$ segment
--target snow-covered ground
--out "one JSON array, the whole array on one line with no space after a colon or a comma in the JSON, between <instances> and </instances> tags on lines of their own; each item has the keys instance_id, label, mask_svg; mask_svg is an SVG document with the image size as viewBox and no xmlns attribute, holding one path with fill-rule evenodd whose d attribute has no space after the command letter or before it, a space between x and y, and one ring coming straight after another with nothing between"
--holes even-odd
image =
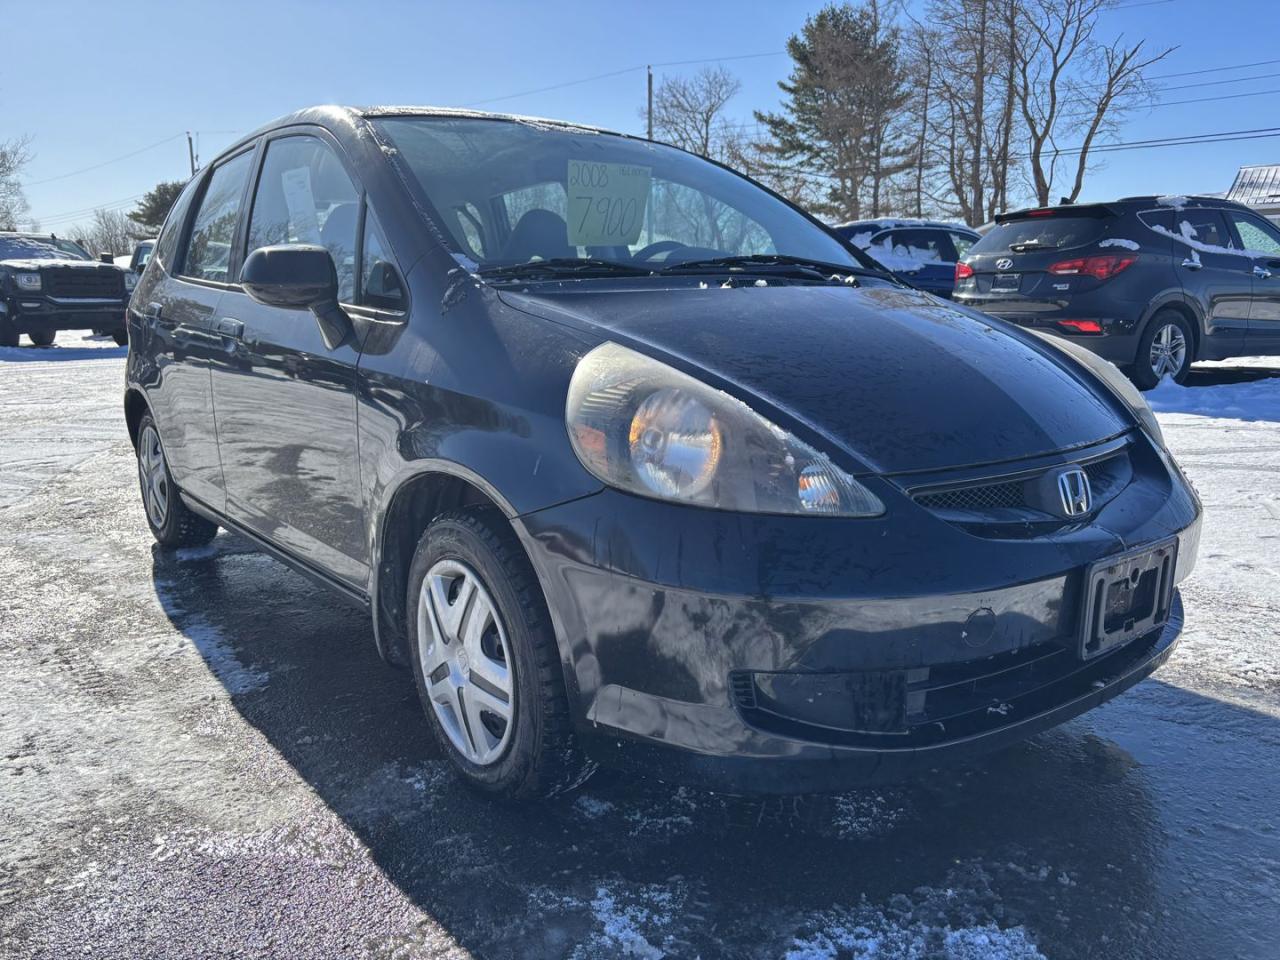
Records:
<instances>
[{"instance_id":1,"label":"snow-covered ground","mask_svg":"<svg viewBox=\"0 0 1280 960\"><path fill-rule=\"evenodd\" d=\"M1152 679L1077 721L972 766L837 798L744 801L602 775L556 803L519 808L480 802L456 784L429 743L410 680L376 660L366 619L231 536L172 556L151 549L120 409L123 349L64 333L56 349L0 349L0 957L277 957L866 958L1269 958L1280 955L1280 359L1244 360L1198 368L1189 387L1163 385L1150 395L1170 445L1199 491L1207 509L1198 569L1185 586L1186 634L1173 660Z\"/></svg>"}]
</instances>

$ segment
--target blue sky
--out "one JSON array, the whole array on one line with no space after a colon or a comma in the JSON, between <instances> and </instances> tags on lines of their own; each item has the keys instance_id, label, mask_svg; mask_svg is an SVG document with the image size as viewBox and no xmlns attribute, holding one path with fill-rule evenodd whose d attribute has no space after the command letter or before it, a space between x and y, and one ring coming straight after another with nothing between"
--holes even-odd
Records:
<instances>
[{"instance_id":1,"label":"blue sky","mask_svg":"<svg viewBox=\"0 0 1280 960\"><path fill-rule=\"evenodd\" d=\"M735 119L750 121L752 108L774 108L791 61L779 51L820 3L689 0L636 3L516 2L414 3L244 2L233 0L155 4L99 1L24 5L19 30L13 20L0 69L0 139L28 133L35 156L24 177L33 214L48 229L65 229L96 205L120 205L164 179L184 179L187 173L186 129L198 132L200 156L208 160L236 136L297 107L317 103L433 103L546 115L638 132L645 91L644 64L740 57L723 63L742 80L742 91L732 106ZM1232 69L1159 80L1165 90L1163 101L1229 96L1237 98L1158 107L1133 114L1118 135L1122 141L1276 126L1280 95L1237 97L1253 91L1280 91L1280 49L1274 43L1275 0L1166 0L1106 13L1100 33L1147 39L1150 47L1181 46L1151 72L1160 75L1227 67ZM1240 164L1280 161L1280 138L1116 153L1085 182L1085 200L1148 192L1225 191ZM522 96L512 95L604 73L613 76ZM658 77L700 69L692 63L654 68ZM135 156L77 172L135 151Z\"/></svg>"}]
</instances>

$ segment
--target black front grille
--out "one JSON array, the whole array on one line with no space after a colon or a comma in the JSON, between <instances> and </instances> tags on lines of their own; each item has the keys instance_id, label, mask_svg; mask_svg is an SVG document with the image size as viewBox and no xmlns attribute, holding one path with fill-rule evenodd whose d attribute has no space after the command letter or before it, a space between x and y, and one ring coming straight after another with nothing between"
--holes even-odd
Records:
<instances>
[{"instance_id":1,"label":"black front grille","mask_svg":"<svg viewBox=\"0 0 1280 960\"><path fill-rule=\"evenodd\" d=\"M915 501L926 508L947 513L968 515L973 518L989 519L1001 511L1033 512L1042 516L1057 516L1052 512L1047 512L1044 504L1036 502L1035 486L1046 470L1016 476L966 482L945 487L928 489L912 494ZM1132 476L1128 454L1123 451L1079 464L1089 478L1093 496L1093 509L1098 509L1117 494ZM1056 465L1049 470L1060 469Z\"/></svg>"},{"instance_id":2,"label":"black front grille","mask_svg":"<svg viewBox=\"0 0 1280 960\"><path fill-rule=\"evenodd\" d=\"M101 298L122 298L124 294L123 272L112 269L91 269L67 267L49 267L42 270L42 278L46 294L56 298L82 299Z\"/></svg>"},{"instance_id":3,"label":"black front grille","mask_svg":"<svg viewBox=\"0 0 1280 960\"><path fill-rule=\"evenodd\" d=\"M1003 482L962 487L918 495L916 499L918 503L931 509L971 511L980 511L996 508L1020 508L1026 506L1023 482Z\"/></svg>"}]
</instances>

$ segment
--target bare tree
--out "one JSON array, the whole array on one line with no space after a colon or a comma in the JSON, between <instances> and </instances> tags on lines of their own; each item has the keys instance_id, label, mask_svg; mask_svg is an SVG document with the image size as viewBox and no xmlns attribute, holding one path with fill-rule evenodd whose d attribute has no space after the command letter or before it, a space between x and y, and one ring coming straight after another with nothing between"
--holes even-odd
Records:
<instances>
[{"instance_id":1,"label":"bare tree","mask_svg":"<svg viewBox=\"0 0 1280 960\"><path fill-rule=\"evenodd\" d=\"M1060 159L1074 160L1074 170L1069 172L1072 188L1063 198L1073 202L1079 197L1095 139L1114 124L1118 115L1141 99L1147 89L1143 71L1172 52L1172 47L1148 56L1141 41L1129 47L1120 40L1106 44L1094 39L1099 13L1113 5L1115 0L1021 0L1024 12L1022 20L1023 40L1017 45L1018 101L1028 136L1030 173L1036 200L1041 205L1050 204ZM1079 145L1065 152L1058 144L1079 137Z\"/></svg>"},{"instance_id":2,"label":"bare tree","mask_svg":"<svg viewBox=\"0 0 1280 960\"><path fill-rule=\"evenodd\" d=\"M653 106L653 129L657 139L709 158L723 161L727 154L740 146L741 132L726 119L726 107L741 89L740 80L722 67L706 67L692 77L664 78L655 92Z\"/></svg>"},{"instance_id":3,"label":"bare tree","mask_svg":"<svg viewBox=\"0 0 1280 960\"><path fill-rule=\"evenodd\" d=\"M99 208L93 212L92 219L86 224L75 225L67 234L92 254L108 252L114 256L120 256L131 252L141 231L140 226L128 217L123 211L105 208Z\"/></svg>"},{"instance_id":4,"label":"bare tree","mask_svg":"<svg viewBox=\"0 0 1280 960\"><path fill-rule=\"evenodd\" d=\"M29 138L19 137L0 144L0 229L15 230L18 223L28 212L29 206L18 178L30 159L29 146Z\"/></svg>"}]
</instances>

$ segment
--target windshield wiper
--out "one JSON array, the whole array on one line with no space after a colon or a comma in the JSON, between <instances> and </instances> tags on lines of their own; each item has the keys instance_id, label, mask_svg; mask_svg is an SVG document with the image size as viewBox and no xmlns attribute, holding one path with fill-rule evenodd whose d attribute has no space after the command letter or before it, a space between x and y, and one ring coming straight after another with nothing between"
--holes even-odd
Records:
<instances>
[{"instance_id":1,"label":"windshield wiper","mask_svg":"<svg viewBox=\"0 0 1280 960\"><path fill-rule=\"evenodd\" d=\"M1013 252L1027 252L1040 249L1054 249L1053 245L1040 243L1039 241L1027 241L1010 244L1009 249Z\"/></svg>"},{"instance_id":2,"label":"windshield wiper","mask_svg":"<svg viewBox=\"0 0 1280 960\"><path fill-rule=\"evenodd\" d=\"M834 277L861 276L886 277L889 273L868 267L835 264L818 259L781 254L752 254L685 261L674 263L662 269L662 273L670 274L684 271L695 272L727 268L778 267L828 281Z\"/></svg>"},{"instance_id":3,"label":"windshield wiper","mask_svg":"<svg viewBox=\"0 0 1280 960\"><path fill-rule=\"evenodd\" d=\"M649 276L654 272L649 268L606 259L567 257L482 267L477 271L480 276L486 278L515 278L540 275L555 277L592 275Z\"/></svg>"}]
</instances>

